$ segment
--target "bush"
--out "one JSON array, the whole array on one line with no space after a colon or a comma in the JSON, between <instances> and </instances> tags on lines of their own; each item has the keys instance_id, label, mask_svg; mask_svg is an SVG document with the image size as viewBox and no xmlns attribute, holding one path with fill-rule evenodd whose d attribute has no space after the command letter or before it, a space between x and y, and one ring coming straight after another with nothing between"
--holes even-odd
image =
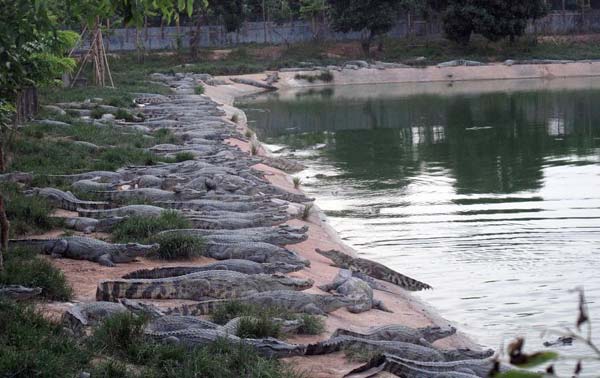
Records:
<instances>
[{"instance_id":1,"label":"bush","mask_svg":"<svg viewBox=\"0 0 600 378\"><path fill-rule=\"evenodd\" d=\"M31 306L10 301L0 301L0 362L0 374L4 377L24 378L35 377L75 377L87 363L90 356L86 351L81 349L74 340L63 334L62 327L47 320Z\"/></svg>"},{"instance_id":2,"label":"bush","mask_svg":"<svg viewBox=\"0 0 600 378\"><path fill-rule=\"evenodd\" d=\"M200 95L204 94L205 90L204 91L204 86L200 85L196 86L194 90L195 94Z\"/></svg>"},{"instance_id":3,"label":"bush","mask_svg":"<svg viewBox=\"0 0 600 378\"><path fill-rule=\"evenodd\" d=\"M91 117L95 119L100 119L103 115L105 112L99 107L94 107L91 111Z\"/></svg>"},{"instance_id":4,"label":"bush","mask_svg":"<svg viewBox=\"0 0 600 378\"><path fill-rule=\"evenodd\" d=\"M161 231L176 229L184 229L191 228L191 223L176 210L165 210L158 217L133 216L115 226L112 233L112 239L116 242L124 243L129 242L145 242Z\"/></svg>"},{"instance_id":5,"label":"bush","mask_svg":"<svg viewBox=\"0 0 600 378\"><path fill-rule=\"evenodd\" d=\"M12 248L5 255L5 263L4 270L0 272L0 285L21 285L29 287L38 287L42 288L41 296L49 300L66 301L71 300L73 292L64 275L61 271L44 258L37 256L36 252L27 249L17 248Z\"/></svg>"},{"instance_id":6,"label":"bush","mask_svg":"<svg viewBox=\"0 0 600 378\"><path fill-rule=\"evenodd\" d=\"M312 83L316 81L331 82L335 79L331 71L324 71L317 75L313 75L297 74L293 77L297 80L305 80L309 82L310 83Z\"/></svg>"},{"instance_id":7,"label":"bush","mask_svg":"<svg viewBox=\"0 0 600 378\"><path fill-rule=\"evenodd\" d=\"M121 362L115 361L110 360L102 363L96 366L90 373L93 378L133 378L142 377L142 375L138 375L128 371L127 366Z\"/></svg>"},{"instance_id":8,"label":"bush","mask_svg":"<svg viewBox=\"0 0 600 378\"><path fill-rule=\"evenodd\" d=\"M170 233L155 236L150 240L161 245L156 253L156 258L164 260L173 260L190 259L194 257L202 256L204 252L204 242L201 237L171 233Z\"/></svg>"},{"instance_id":9,"label":"bush","mask_svg":"<svg viewBox=\"0 0 600 378\"><path fill-rule=\"evenodd\" d=\"M275 322L270 318L265 315L258 317L242 317L240 320L237 331L237 336L244 338L255 338L278 337L280 334L281 329L280 325Z\"/></svg>"},{"instance_id":10,"label":"bush","mask_svg":"<svg viewBox=\"0 0 600 378\"><path fill-rule=\"evenodd\" d=\"M175 156L175 161L177 162L181 162L190 160L194 160L195 158L194 154L191 152L178 152Z\"/></svg>"}]
</instances>

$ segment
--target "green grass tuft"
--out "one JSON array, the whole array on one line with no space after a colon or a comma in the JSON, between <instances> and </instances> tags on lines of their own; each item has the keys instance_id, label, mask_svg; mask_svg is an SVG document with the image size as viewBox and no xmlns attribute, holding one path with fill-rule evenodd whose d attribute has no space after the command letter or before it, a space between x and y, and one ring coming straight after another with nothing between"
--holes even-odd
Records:
<instances>
[{"instance_id":1,"label":"green grass tuft","mask_svg":"<svg viewBox=\"0 0 600 378\"><path fill-rule=\"evenodd\" d=\"M112 233L112 239L116 242L122 243L133 242L145 242L161 231L176 229L184 229L191 228L191 223L176 210L165 210L158 217L137 216L133 216L115 226Z\"/></svg>"},{"instance_id":2,"label":"green grass tuft","mask_svg":"<svg viewBox=\"0 0 600 378\"><path fill-rule=\"evenodd\" d=\"M27 249L19 248L11 248L5 255L5 263L4 270L0 272L0 285L22 285L28 287L38 287L42 288L41 297L51 300L66 301L72 299L73 291L61 270L55 267L43 257L37 256L36 252Z\"/></svg>"},{"instance_id":3,"label":"green grass tuft","mask_svg":"<svg viewBox=\"0 0 600 378\"><path fill-rule=\"evenodd\" d=\"M250 129L246 130L245 135L245 137L249 139L253 137L254 133L250 130L248 130Z\"/></svg>"},{"instance_id":4,"label":"green grass tuft","mask_svg":"<svg viewBox=\"0 0 600 378\"><path fill-rule=\"evenodd\" d=\"M140 378L145 375L136 374L128 370L126 365L123 362L110 360L101 363L96 366L90 371L91 377L96 378Z\"/></svg>"},{"instance_id":5,"label":"green grass tuft","mask_svg":"<svg viewBox=\"0 0 600 378\"><path fill-rule=\"evenodd\" d=\"M302 181L300 177L293 177L292 181L293 181L294 188L297 189L300 187L301 181Z\"/></svg>"},{"instance_id":6,"label":"green grass tuft","mask_svg":"<svg viewBox=\"0 0 600 378\"><path fill-rule=\"evenodd\" d=\"M181 162L190 160L194 160L195 158L194 154L191 152L177 152L175 156L175 161L177 162Z\"/></svg>"},{"instance_id":7,"label":"green grass tuft","mask_svg":"<svg viewBox=\"0 0 600 378\"><path fill-rule=\"evenodd\" d=\"M237 337L248 338L259 338L274 337L276 338L280 336L281 329L280 325L275 322L269 317L263 314L261 317L242 317L238 326L237 333Z\"/></svg>"},{"instance_id":8,"label":"green grass tuft","mask_svg":"<svg viewBox=\"0 0 600 378\"><path fill-rule=\"evenodd\" d=\"M197 86L196 86L194 90L195 94L200 95L204 94L205 91L204 86L200 85L199 85Z\"/></svg>"},{"instance_id":9,"label":"green grass tuft","mask_svg":"<svg viewBox=\"0 0 600 378\"><path fill-rule=\"evenodd\" d=\"M144 351L143 332L147 319L130 313L123 313L111 316L95 327L92 338L89 341L91 348L97 352L136 361L139 360L140 356Z\"/></svg>"},{"instance_id":10,"label":"green grass tuft","mask_svg":"<svg viewBox=\"0 0 600 378\"><path fill-rule=\"evenodd\" d=\"M306 221L310 216L312 209L314 205L312 204L308 204L304 206L302 216L302 220Z\"/></svg>"},{"instance_id":11,"label":"green grass tuft","mask_svg":"<svg viewBox=\"0 0 600 378\"><path fill-rule=\"evenodd\" d=\"M30 197L22 194L16 185L5 184L0 186L0 190L5 197L6 214L11 224L11 236L21 236L36 233L40 233L48 231L60 225L60 220L53 218L50 215L54 209L49 202L44 199L34 196Z\"/></svg>"},{"instance_id":12,"label":"green grass tuft","mask_svg":"<svg viewBox=\"0 0 600 378\"><path fill-rule=\"evenodd\" d=\"M119 108L115 113L115 118L124 120L128 122L132 122L134 121L134 117L129 111Z\"/></svg>"},{"instance_id":13,"label":"green grass tuft","mask_svg":"<svg viewBox=\"0 0 600 378\"><path fill-rule=\"evenodd\" d=\"M0 300L0 361L0 368L1 376L6 377L24 378L33 377L75 377L87 364L90 354L80 348L75 341L62 332L62 327L47 320L30 305Z\"/></svg>"},{"instance_id":14,"label":"green grass tuft","mask_svg":"<svg viewBox=\"0 0 600 378\"><path fill-rule=\"evenodd\" d=\"M183 260L192 258L202 256L204 252L204 242L201 237L188 235L180 235L172 233L158 235L150 239L153 243L158 243L160 246L156 254L156 258L163 260Z\"/></svg>"},{"instance_id":15,"label":"green grass tuft","mask_svg":"<svg viewBox=\"0 0 600 378\"><path fill-rule=\"evenodd\" d=\"M302 326L298 330L298 334L315 335L319 335L325 331L325 323L322 317L307 314L303 314L299 317L302 321Z\"/></svg>"},{"instance_id":16,"label":"green grass tuft","mask_svg":"<svg viewBox=\"0 0 600 378\"><path fill-rule=\"evenodd\" d=\"M96 106L91 111L91 117L95 119L100 119L105 113L100 107Z\"/></svg>"},{"instance_id":17,"label":"green grass tuft","mask_svg":"<svg viewBox=\"0 0 600 378\"><path fill-rule=\"evenodd\" d=\"M238 114L233 114L231 117L231 121L237 124L239 120L239 118Z\"/></svg>"}]
</instances>

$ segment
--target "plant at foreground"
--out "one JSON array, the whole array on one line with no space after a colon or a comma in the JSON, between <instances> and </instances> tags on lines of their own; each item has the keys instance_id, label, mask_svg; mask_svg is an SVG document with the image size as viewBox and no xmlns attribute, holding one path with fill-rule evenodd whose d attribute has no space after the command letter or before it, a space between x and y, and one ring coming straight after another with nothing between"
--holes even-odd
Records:
<instances>
[{"instance_id":1,"label":"plant at foreground","mask_svg":"<svg viewBox=\"0 0 600 378\"><path fill-rule=\"evenodd\" d=\"M139 216L133 216L115 226L112 233L112 239L116 242L122 243L133 242L147 242L151 238L161 231L176 229L184 229L191 228L191 223L176 210L165 210L160 215L155 217Z\"/></svg>"},{"instance_id":2,"label":"plant at foreground","mask_svg":"<svg viewBox=\"0 0 600 378\"><path fill-rule=\"evenodd\" d=\"M204 241L201 237L188 235L184 235L172 233L167 233L158 235L149 239L151 241L159 244L159 248L156 254L156 258L164 260L176 260L189 259L202 256L204 252Z\"/></svg>"}]
</instances>

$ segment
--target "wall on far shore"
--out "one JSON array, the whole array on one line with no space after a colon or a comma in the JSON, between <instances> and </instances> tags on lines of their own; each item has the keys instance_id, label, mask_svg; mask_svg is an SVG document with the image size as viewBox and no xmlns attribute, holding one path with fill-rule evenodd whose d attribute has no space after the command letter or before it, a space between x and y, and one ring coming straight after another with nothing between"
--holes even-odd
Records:
<instances>
[{"instance_id":1,"label":"wall on far shore","mask_svg":"<svg viewBox=\"0 0 600 378\"><path fill-rule=\"evenodd\" d=\"M204 47L226 47L241 44L258 43L279 44L300 42L313 40L317 36L326 40L355 40L361 38L361 33L335 33L326 25L317 25L315 30L310 23L303 21L296 21L278 25L271 22L246 22L238 33L228 33L222 25L205 26L201 27L199 46ZM104 37L110 51L134 51L140 42L146 50L176 49L178 45L182 47L188 47L195 27L180 27L178 32L177 27L148 27L140 30L139 37L135 29L113 29ZM600 10L589 10L584 13L578 12L560 12L552 13L530 25L527 30L531 33L552 34L559 34L600 32ZM395 26L388 34L393 37L424 36L429 35L434 36L442 34L442 26L439 21L429 22L418 20L412 20L408 17L399 20Z\"/></svg>"}]
</instances>

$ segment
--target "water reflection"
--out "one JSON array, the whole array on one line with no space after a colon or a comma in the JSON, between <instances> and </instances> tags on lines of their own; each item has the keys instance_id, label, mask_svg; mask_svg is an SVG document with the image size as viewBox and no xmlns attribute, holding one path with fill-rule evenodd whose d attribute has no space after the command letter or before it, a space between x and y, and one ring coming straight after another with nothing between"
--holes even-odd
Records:
<instances>
[{"instance_id":1,"label":"water reflection","mask_svg":"<svg viewBox=\"0 0 600 378\"><path fill-rule=\"evenodd\" d=\"M302 184L325 210L342 237L369 258L376 259L433 285L436 290L420 294L485 344L498 348L500 342L518 334L538 339L529 346L540 347L539 332L546 328L573 324L577 299L567 290L584 283L589 298L600 298L599 260L600 244L600 106L600 80L530 81L418 86L414 85L342 87L298 95L286 93L249 100L244 106L268 111L248 111L261 139L288 147L288 153L301 157L308 165ZM600 301L589 304L595 321L600 321ZM581 353L575 346L569 353Z\"/></svg>"}]
</instances>

